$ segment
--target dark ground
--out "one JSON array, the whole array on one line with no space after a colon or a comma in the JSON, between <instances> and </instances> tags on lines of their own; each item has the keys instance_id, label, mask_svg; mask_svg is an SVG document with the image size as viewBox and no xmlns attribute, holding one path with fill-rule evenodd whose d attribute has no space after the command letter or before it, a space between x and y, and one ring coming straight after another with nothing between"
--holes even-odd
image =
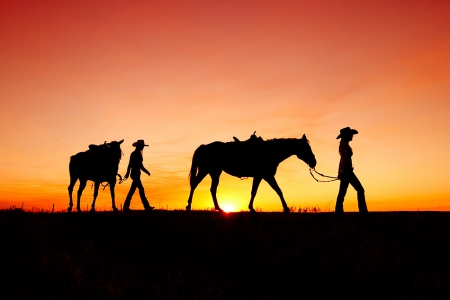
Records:
<instances>
[{"instance_id":1,"label":"dark ground","mask_svg":"<svg viewBox=\"0 0 450 300\"><path fill-rule=\"evenodd\" d=\"M259 213L255 217L248 213L221 214L204 211L165 211L118 213L26 213L18 211L0 211L0 247L1 251L0 274L0 297L4 299L35 298L126 298L140 296L151 299L291 299L331 298L400 299L426 299L435 298L450 299L450 213L418 212L373 213L373 218L363 223L357 214L348 213L342 221L335 220L332 213L299 214Z\"/></svg>"}]
</instances>

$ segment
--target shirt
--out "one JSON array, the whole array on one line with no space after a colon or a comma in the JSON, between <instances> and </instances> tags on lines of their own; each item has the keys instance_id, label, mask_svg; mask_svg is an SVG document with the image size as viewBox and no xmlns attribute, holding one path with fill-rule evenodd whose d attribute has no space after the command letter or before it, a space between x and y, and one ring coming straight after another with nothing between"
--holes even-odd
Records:
<instances>
[{"instance_id":1,"label":"shirt","mask_svg":"<svg viewBox=\"0 0 450 300\"><path fill-rule=\"evenodd\" d=\"M340 143L339 148L339 152L341 157L339 165L338 175L342 175L343 173L352 172L353 170L352 162L352 158L351 158L353 154L352 149L349 145L348 143Z\"/></svg>"},{"instance_id":2,"label":"shirt","mask_svg":"<svg viewBox=\"0 0 450 300\"><path fill-rule=\"evenodd\" d=\"M139 151L133 151L130 156L130 160L129 162L128 169L132 168L131 169L131 176L130 176L132 179L137 178L139 178L141 173L141 169L145 170L145 168L143 166L143 157L141 152Z\"/></svg>"}]
</instances>

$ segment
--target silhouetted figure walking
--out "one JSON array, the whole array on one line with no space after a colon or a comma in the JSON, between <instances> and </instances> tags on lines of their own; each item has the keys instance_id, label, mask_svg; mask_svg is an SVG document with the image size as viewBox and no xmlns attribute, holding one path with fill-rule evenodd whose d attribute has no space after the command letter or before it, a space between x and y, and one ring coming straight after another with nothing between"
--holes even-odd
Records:
<instances>
[{"instance_id":1,"label":"silhouetted figure walking","mask_svg":"<svg viewBox=\"0 0 450 300\"><path fill-rule=\"evenodd\" d=\"M365 190L353 171L352 159L353 151L349 144L352 140L354 134L358 134L358 131L349 127L346 127L340 130L340 133L337 139L341 139L339 147L339 152L341 157L339 165L338 176L340 180L340 187L336 202L335 213L337 217L342 217L344 212L343 205L344 200L349 184L353 186L357 192L358 208L361 216L365 217L368 215L368 211L365 200Z\"/></svg>"},{"instance_id":2,"label":"silhouetted figure walking","mask_svg":"<svg viewBox=\"0 0 450 300\"><path fill-rule=\"evenodd\" d=\"M277 194L281 200L284 212L288 213L290 210L285 200L282 192L275 178L278 166L281 162L294 155L301 160L308 164L310 168L314 168L317 162L313 153L306 135L299 139L292 138L284 139L263 140L254 134L248 141L239 142L236 137L234 142L229 142L225 143L217 141L209 144L199 146L194 152L191 166L189 183L191 187L186 210L190 212L192 203L194 191L201 181L209 174L211 178L211 186L210 190L215 209L220 212L224 211L220 207L216 195L220 177L223 172L239 178L248 177L253 177L253 179L250 202L248 207L251 213L256 212L253 206L254 200L260 183L264 179Z\"/></svg>"},{"instance_id":3,"label":"silhouetted figure walking","mask_svg":"<svg viewBox=\"0 0 450 300\"><path fill-rule=\"evenodd\" d=\"M146 146L144 140L139 140L131 145L137 148L131 154L129 163L125 177L126 180L131 173L132 184L129 192L125 200L124 204L123 211L129 211L131 199L137 187L139 190L139 194L144 207L146 211L150 211L154 209L154 207L150 206L148 201L145 195L145 191L140 178L141 170L150 176L150 172L143 166L143 157L142 152L145 146Z\"/></svg>"}]
</instances>

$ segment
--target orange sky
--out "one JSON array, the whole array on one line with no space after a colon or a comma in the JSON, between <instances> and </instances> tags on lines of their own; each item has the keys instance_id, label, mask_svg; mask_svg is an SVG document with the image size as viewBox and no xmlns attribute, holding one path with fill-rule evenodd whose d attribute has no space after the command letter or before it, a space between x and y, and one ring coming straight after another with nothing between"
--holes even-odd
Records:
<instances>
[{"instance_id":1,"label":"orange sky","mask_svg":"<svg viewBox=\"0 0 450 300\"><path fill-rule=\"evenodd\" d=\"M124 175L134 140L145 139L150 145L144 152L144 164L153 176L142 178L150 203L158 207L185 208L189 187L187 179L193 153L197 146L217 140L230 141L233 135L246 140L255 129L263 138L300 137L306 133L318 162L317 169L325 174L336 175L339 160L337 135L342 127L350 126L360 131L353 142L355 172L365 187L369 210L450 210L450 1L43 1L1 1L0 7L0 208L16 206L65 209L68 203L67 186L69 182L68 165L70 156L86 149L89 144L125 139L119 172ZM318 206L323 209L333 207L339 183L317 183L310 177L307 165L293 157L281 164L276 177L290 207ZM218 189L219 203L232 205L238 210L247 208L252 180L242 180L223 174ZM276 194L263 181L254 204L266 211L281 210L281 204ZM194 197L193 209L212 207L208 177L200 185ZM350 188L345 203L345 210L356 210L356 193ZM127 181L116 189L118 204L122 203L132 181ZM110 209L109 192L105 191L99 197L96 207ZM82 208L91 203L93 191L89 184L82 197ZM132 202L132 208L142 209L137 193Z\"/></svg>"}]
</instances>

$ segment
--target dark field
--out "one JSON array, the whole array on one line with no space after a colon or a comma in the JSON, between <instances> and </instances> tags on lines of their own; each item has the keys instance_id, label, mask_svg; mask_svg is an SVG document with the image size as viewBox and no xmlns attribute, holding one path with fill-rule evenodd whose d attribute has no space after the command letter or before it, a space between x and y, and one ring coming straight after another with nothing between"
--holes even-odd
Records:
<instances>
[{"instance_id":1,"label":"dark field","mask_svg":"<svg viewBox=\"0 0 450 300\"><path fill-rule=\"evenodd\" d=\"M360 297L368 298L411 299L450 298L450 213L414 212L376 213L366 222L362 222L357 214L350 213L340 222L330 213L303 214L259 213L255 216L245 213L220 214L212 212L157 211L151 212L112 213L106 212L73 214L27 213L16 211L0 211L1 251L0 276L0 298L126 298L140 296L152 299L244 299L323 298L330 295L335 299Z\"/></svg>"}]
</instances>

